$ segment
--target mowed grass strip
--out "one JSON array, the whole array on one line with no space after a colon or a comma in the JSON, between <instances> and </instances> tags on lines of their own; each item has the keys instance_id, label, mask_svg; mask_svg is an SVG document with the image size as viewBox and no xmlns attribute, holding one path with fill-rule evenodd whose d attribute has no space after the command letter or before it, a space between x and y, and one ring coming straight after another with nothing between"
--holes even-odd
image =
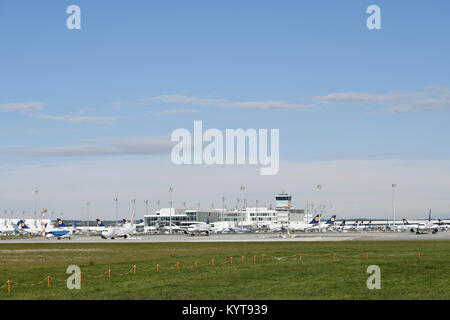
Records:
<instances>
[{"instance_id":1,"label":"mowed grass strip","mask_svg":"<svg viewBox=\"0 0 450 320\"><path fill-rule=\"evenodd\" d=\"M96 243L80 244L67 242L34 244L0 244L0 288L0 299L450 299L450 241L398 241L390 242L375 241L369 242L276 242L214 243ZM65 272L69 265L78 265L82 272L81 290L69 290L65 283L70 275ZM378 265L381 270L381 290L369 290L365 284L369 275L366 271L369 265ZM11 280L11 294L7 293L6 280ZM50 288L47 287L47 275L50 275ZM132 272L136 264L136 275ZM107 276L111 269L111 279Z\"/></svg>"}]
</instances>

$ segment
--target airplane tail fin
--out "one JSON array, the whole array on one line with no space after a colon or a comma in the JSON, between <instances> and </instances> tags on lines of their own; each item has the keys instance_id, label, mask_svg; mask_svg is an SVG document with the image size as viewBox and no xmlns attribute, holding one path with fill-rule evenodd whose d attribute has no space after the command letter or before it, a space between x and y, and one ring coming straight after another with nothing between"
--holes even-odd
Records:
<instances>
[{"instance_id":1,"label":"airplane tail fin","mask_svg":"<svg viewBox=\"0 0 450 320\"><path fill-rule=\"evenodd\" d=\"M311 224L318 224L319 222L319 214L317 214L310 223Z\"/></svg>"},{"instance_id":2,"label":"airplane tail fin","mask_svg":"<svg viewBox=\"0 0 450 320\"><path fill-rule=\"evenodd\" d=\"M327 224L334 224L336 217L336 215L334 215L331 217L330 218L326 223Z\"/></svg>"},{"instance_id":3,"label":"airplane tail fin","mask_svg":"<svg viewBox=\"0 0 450 320\"><path fill-rule=\"evenodd\" d=\"M405 225L409 225L409 223L404 217L403 219L403 224Z\"/></svg>"},{"instance_id":4,"label":"airplane tail fin","mask_svg":"<svg viewBox=\"0 0 450 320\"><path fill-rule=\"evenodd\" d=\"M67 227L67 225L59 218L57 218L57 227Z\"/></svg>"},{"instance_id":5,"label":"airplane tail fin","mask_svg":"<svg viewBox=\"0 0 450 320\"><path fill-rule=\"evenodd\" d=\"M101 227L105 226L101 220L100 219L96 219L97 223L97 226L100 227Z\"/></svg>"},{"instance_id":6,"label":"airplane tail fin","mask_svg":"<svg viewBox=\"0 0 450 320\"><path fill-rule=\"evenodd\" d=\"M20 220L17 224L17 228L18 227L21 229L28 229L30 228L26 225L24 220Z\"/></svg>"}]
</instances>

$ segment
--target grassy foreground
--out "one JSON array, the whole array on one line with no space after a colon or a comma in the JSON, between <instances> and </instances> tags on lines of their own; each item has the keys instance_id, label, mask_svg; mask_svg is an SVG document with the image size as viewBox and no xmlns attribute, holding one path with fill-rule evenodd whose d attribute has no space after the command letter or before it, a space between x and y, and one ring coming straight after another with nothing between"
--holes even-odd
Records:
<instances>
[{"instance_id":1,"label":"grassy foreground","mask_svg":"<svg viewBox=\"0 0 450 320\"><path fill-rule=\"evenodd\" d=\"M390 242L374 241L370 242L308 242L192 243L89 243L0 244L0 299L312 299L450 299L450 241L401 241ZM69 265L77 265L81 268L82 276L81 290L68 290L66 284L69 275L65 271ZM367 278L371 275L366 273L368 265L378 265L381 270L381 290L369 290L366 285ZM10 295L7 290L7 280L11 280ZM47 275L50 275L50 288L48 288ZM132 270L136 264L136 275ZM107 276L111 269L111 279Z\"/></svg>"}]
</instances>

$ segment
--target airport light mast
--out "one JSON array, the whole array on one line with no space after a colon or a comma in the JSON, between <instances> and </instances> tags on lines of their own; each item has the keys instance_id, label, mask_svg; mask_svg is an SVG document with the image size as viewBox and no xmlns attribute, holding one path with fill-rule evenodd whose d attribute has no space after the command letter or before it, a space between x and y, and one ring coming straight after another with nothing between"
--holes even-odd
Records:
<instances>
[{"instance_id":1,"label":"airport light mast","mask_svg":"<svg viewBox=\"0 0 450 320\"><path fill-rule=\"evenodd\" d=\"M132 199L131 201L133 205L133 213L132 217L130 221L131 226L133 227L134 225L134 221L136 218L136 199ZM135 230L131 231L134 232L134 231Z\"/></svg>"},{"instance_id":2,"label":"airport light mast","mask_svg":"<svg viewBox=\"0 0 450 320\"><path fill-rule=\"evenodd\" d=\"M87 232L89 235L89 207L91 203L90 202L89 200L86 204L87 216Z\"/></svg>"},{"instance_id":3,"label":"airport light mast","mask_svg":"<svg viewBox=\"0 0 450 320\"><path fill-rule=\"evenodd\" d=\"M146 206L146 215L148 215L148 208L149 200L144 200L144 202Z\"/></svg>"},{"instance_id":4,"label":"airport light mast","mask_svg":"<svg viewBox=\"0 0 450 320\"><path fill-rule=\"evenodd\" d=\"M248 201L244 198L245 186L242 185L240 188L241 194L241 198L243 198L243 205L241 213L241 229L243 228L244 212L246 205L246 201Z\"/></svg>"},{"instance_id":5,"label":"airport light mast","mask_svg":"<svg viewBox=\"0 0 450 320\"><path fill-rule=\"evenodd\" d=\"M118 197L116 196L117 197L113 198L114 203L115 201L115 205L116 221L116 225L117 227L119 222L118 211Z\"/></svg>"},{"instance_id":6,"label":"airport light mast","mask_svg":"<svg viewBox=\"0 0 450 320\"><path fill-rule=\"evenodd\" d=\"M395 190L397 185L396 184L392 184L392 204L393 220L393 230L395 233L396 229L395 218L395 214L394 197L394 190Z\"/></svg>"},{"instance_id":7,"label":"airport light mast","mask_svg":"<svg viewBox=\"0 0 450 320\"><path fill-rule=\"evenodd\" d=\"M34 219L36 222L37 212L37 199L39 191L37 190L35 190L34 193L35 197L34 198Z\"/></svg>"},{"instance_id":8,"label":"airport light mast","mask_svg":"<svg viewBox=\"0 0 450 320\"><path fill-rule=\"evenodd\" d=\"M318 204L318 211L317 211L319 215L318 228L320 234L321 231L320 226L321 220L320 202L319 200L320 198L320 192L322 188L322 185L318 184L320 185L317 185L317 190L319 191Z\"/></svg>"},{"instance_id":9,"label":"airport light mast","mask_svg":"<svg viewBox=\"0 0 450 320\"><path fill-rule=\"evenodd\" d=\"M170 203L170 209L169 226L170 234L172 234L172 209L173 205L172 196L174 189L173 187L169 187Z\"/></svg>"},{"instance_id":10,"label":"airport light mast","mask_svg":"<svg viewBox=\"0 0 450 320\"><path fill-rule=\"evenodd\" d=\"M257 220L259 216L258 215L258 208L259 202L257 199L255 202L256 207L255 210L255 216ZM259 224L259 221L255 220L256 224Z\"/></svg>"}]
</instances>

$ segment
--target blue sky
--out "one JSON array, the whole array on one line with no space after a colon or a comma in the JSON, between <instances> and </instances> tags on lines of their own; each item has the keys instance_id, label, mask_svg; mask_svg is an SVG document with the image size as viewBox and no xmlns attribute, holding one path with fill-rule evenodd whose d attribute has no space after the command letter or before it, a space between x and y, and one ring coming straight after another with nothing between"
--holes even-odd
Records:
<instances>
[{"instance_id":1,"label":"blue sky","mask_svg":"<svg viewBox=\"0 0 450 320\"><path fill-rule=\"evenodd\" d=\"M133 161L167 164L170 160L165 143L173 129L184 128L192 129L194 120L202 120L206 128L280 128L280 159L285 163L351 161L401 161L401 168L407 168L413 163L420 171L429 168L429 161L437 161L446 166L450 157L448 120L450 106L449 1L222 1L41 1L37 2L0 0L0 169L6 174L37 166L54 167L90 162L94 168L103 161L116 161L118 168L132 166ZM5 185L16 196L4 197L5 209L21 206L21 201L30 201L31 190L41 187L38 177L32 173L21 180L11 177L14 183ZM366 9L371 3L381 6L382 31L366 29ZM66 29L66 8L72 4L80 5L82 15L82 30ZM430 194L427 204L439 207L440 212L448 214L448 201L434 199ZM76 214L77 203L52 204L49 196L47 205ZM53 193L60 183L50 170L47 179L55 180L46 193ZM265 189L268 195L278 192L283 182ZM103 200L98 212L107 215L109 202ZM169 174L167 185L178 182L175 173ZM363 203L357 210L343 206L341 213L361 210ZM217 185L217 193L233 192ZM431 182L445 177L428 175ZM83 197L97 198L102 195L93 193ZM196 185L200 193L206 186ZM186 193L179 198L192 197Z\"/></svg>"}]
</instances>

